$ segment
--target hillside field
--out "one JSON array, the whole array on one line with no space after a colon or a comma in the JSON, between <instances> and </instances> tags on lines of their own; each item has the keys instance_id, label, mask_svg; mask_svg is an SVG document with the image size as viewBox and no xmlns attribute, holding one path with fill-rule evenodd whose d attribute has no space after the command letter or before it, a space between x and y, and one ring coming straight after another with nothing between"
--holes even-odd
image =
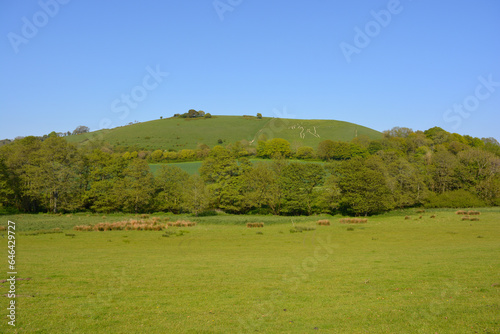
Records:
<instances>
[{"instance_id":1,"label":"hillside field","mask_svg":"<svg viewBox=\"0 0 500 334\"><path fill-rule=\"evenodd\" d=\"M168 227L169 237L163 237L164 231L73 231L72 226L120 221L139 217L121 214L104 216L94 214L50 215L46 214L1 216L1 225L6 226L8 219L16 223L16 262L19 279L16 283L16 328L8 327L6 317L8 298L3 297L0 306L4 313L0 327L1 333L318 333L498 333L500 329L500 224L500 208L481 208L480 221L464 221L452 210L429 210L423 214L408 210L370 217L366 224L341 224L340 216L294 217L221 215L209 217L176 216L164 214L150 215L171 221L185 219L197 222L195 227ZM5 231L1 231L1 246L5 257L3 277L7 278L7 240ZM246 228L246 222L265 222L264 228ZM317 219L330 219L331 226L316 226ZM63 229L61 233L45 233L55 228ZM5 294L9 284L0 283Z\"/></svg>"},{"instance_id":2,"label":"hillside field","mask_svg":"<svg viewBox=\"0 0 500 334\"><path fill-rule=\"evenodd\" d=\"M181 169L191 175L198 173L199 173L199 169L202 165L202 161L196 161L192 162L167 163L169 164L162 163L154 164L149 164L151 171L155 176L162 166L166 165L179 167Z\"/></svg>"},{"instance_id":3,"label":"hillside field","mask_svg":"<svg viewBox=\"0 0 500 334\"><path fill-rule=\"evenodd\" d=\"M158 163L154 164L154 163L149 164L152 173L156 175L156 174L161 167L165 165L176 166L180 168L186 172L191 175L198 173L201 166L203 162L201 161L193 161L189 162L185 162L165 163ZM308 163L325 164L325 162L321 161L308 161L292 159L287 160L290 162ZM248 159L254 164L261 162L266 163L272 163L272 160L268 159Z\"/></svg>"},{"instance_id":4,"label":"hillside field","mask_svg":"<svg viewBox=\"0 0 500 334\"><path fill-rule=\"evenodd\" d=\"M282 138L288 140L293 146L309 146L316 148L321 141L328 139L338 141L349 141L358 136L365 135L373 139L381 138L382 134L375 130L356 124L332 120L309 120L285 119L264 117L260 119L255 117L233 116L215 116L209 119L199 118L194 119L186 118L169 118L151 121L110 129L101 130L84 134L65 137L69 142L85 144L89 139L94 138L108 142L113 145L130 146L136 145L139 147L152 150L157 149L173 149L177 151L183 149L196 149L199 143L211 147L218 145L219 139L226 145L242 140L246 140L256 146L258 139Z\"/></svg>"}]
</instances>

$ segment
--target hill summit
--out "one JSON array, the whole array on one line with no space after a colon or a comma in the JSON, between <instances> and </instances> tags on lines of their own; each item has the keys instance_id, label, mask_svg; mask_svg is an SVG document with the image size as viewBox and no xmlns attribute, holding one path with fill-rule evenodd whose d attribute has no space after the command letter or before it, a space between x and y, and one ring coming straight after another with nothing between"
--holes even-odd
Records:
<instances>
[{"instance_id":1,"label":"hill summit","mask_svg":"<svg viewBox=\"0 0 500 334\"><path fill-rule=\"evenodd\" d=\"M174 117L138 123L111 129L107 129L66 137L69 142L84 144L95 139L102 140L111 144L128 147L135 146L145 149L179 150L184 149L194 149L203 144L211 147L222 144L226 145L240 141L246 141L251 145L257 146L258 140L269 140L275 138L282 138L290 142L293 147L307 146L316 147L322 140L349 141L358 136L366 135L371 139L378 139L383 136L380 132L357 124L334 120L310 120L247 116L213 116L209 118L186 118Z\"/></svg>"}]
</instances>

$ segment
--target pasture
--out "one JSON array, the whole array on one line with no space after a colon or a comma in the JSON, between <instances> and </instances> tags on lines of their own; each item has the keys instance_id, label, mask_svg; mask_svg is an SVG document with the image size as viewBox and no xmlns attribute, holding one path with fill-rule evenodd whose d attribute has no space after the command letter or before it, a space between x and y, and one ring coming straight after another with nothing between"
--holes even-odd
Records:
<instances>
[{"instance_id":1,"label":"pasture","mask_svg":"<svg viewBox=\"0 0 500 334\"><path fill-rule=\"evenodd\" d=\"M169 166L176 166L180 168L184 171L191 175L199 173L198 171L202 164L202 161L193 161L189 162L184 162L168 163ZM153 174L156 175L161 168L163 166L167 164L163 163L156 163L154 164L149 164L150 169Z\"/></svg>"},{"instance_id":2,"label":"pasture","mask_svg":"<svg viewBox=\"0 0 500 334\"><path fill-rule=\"evenodd\" d=\"M180 168L186 172L191 175L195 174L199 174L199 169L204 161L190 161L188 162L183 162L161 163L153 163L149 164L151 172L155 175L160 170L162 166L167 165L172 166L176 166ZM325 165L325 162L319 161L309 161L294 159L288 159L289 162L308 163L315 163ZM266 163L272 163L272 160L268 159L249 159L254 165L261 162Z\"/></svg>"},{"instance_id":3,"label":"pasture","mask_svg":"<svg viewBox=\"0 0 500 334\"><path fill-rule=\"evenodd\" d=\"M166 118L159 120L155 120L109 129L105 129L79 135L64 137L68 142L79 144L85 144L91 139L103 140L113 145L130 146L137 146L142 148L154 150L159 149L173 149L177 151L184 149L196 149L199 144L205 144L211 147L218 145L220 140L226 145L242 140L255 143L263 136L268 139L277 137L285 139L291 143L309 146L316 148L320 142L326 139L345 141L349 141L358 136L365 135L373 139L378 139L382 137L381 132L356 124L347 122L331 120L302 120L267 117L262 118L239 116L215 116L209 119L197 118Z\"/></svg>"},{"instance_id":4,"label":"pasture","mask_svg":"<svg viewBox=\"0 0 500 334\"><path fill-rule=\"evenodd\" d=\"M207 217L177 216L163 214L149 215L166 222L185 220L196 222L196 226L184 227L169 226L165 231L75 231L73 226L142 218L120 214L103 216L83 213L70 215L18 215L2 216L0 225L6 226L8 220L16 222L16 266L20 280L16 281L16 327L8 326L6 316L9 299L2 296L0 332L5 333L482 333L500 333L500 208L483 208L478 221L465 221L452 210L428 210L422 214L410 209L367 218L368 222L340 223L341 216L291 217L222 215ZM4 267L2 276L7 277L7 240L5 231L0 231ZM246 228L247 223L262 223L264 227ZM1 283L2 295L7 293L8 283ZM330 224L317 225L318 220L329 220Z\"/></svg>"}]
</instances>

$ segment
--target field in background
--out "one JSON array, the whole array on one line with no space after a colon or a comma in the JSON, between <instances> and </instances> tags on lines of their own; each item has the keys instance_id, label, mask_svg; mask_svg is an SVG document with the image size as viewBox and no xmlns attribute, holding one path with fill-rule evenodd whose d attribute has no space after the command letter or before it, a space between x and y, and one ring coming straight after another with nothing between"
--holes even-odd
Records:
<instances>
[{"instance_id":1,"label":"field in background","mask_svg":"<svg viewBox=\"0 0 500 334\"><path fill-rule=\"evenodd\" d=\"M199 169L202 165L202 161L196 161L192 162L167 163L169 164L162 163L154 164L149 164L151 171L155 176L156 174L162 166L167 165L172 166L176 166L180 168L186 172L191 175L198 173L199 173Z\"/></svg>"},{"instance_id":2,"label":"field in background","mask_svg":"<svg viewBox=\"0 0 500 334\"><path fill-rule=\"evenodd\" d=\"M219 138L226 145L242 140L253 141L255 146L262 134L268 139L281 138L288 140L293 146L291 147L304 145L316 148L320 142L327 139L345 141L349 141L357 136L366 135L372 139L378 139L382 136L380 132L357 124L347 122L331 120L302 120L273 118L265 117L261 119L254 117L232 116L215 116L209 119L194 119L170 118L145 122L111 129L101 130L89 133L65 137L71 143L84 143L93 137L103 140L113 145L131 146L135 145L149 149L173 149L177 151L183 149L196 149L198 144L205 144L211 147L218 145Z\"/></svg>"},{"instance_id":3,"label":"field in background","mask_svg":"<svg viewBox=\"0 0 500 334\"><path fill-rule=\"evenodd\" d=\"M202 161L195 161L191 162L187 162L165 163L149 164L152 173L156 175L158 171L163 165L167 165L176 166L187 172L188 174L192 175L196 173L199 173L199 169L202 165ZM311 163L325 164L325 161L308 161L292 159L287 159L288 162ZM273 161L269 159L250 159L251 162L255 164L261 162L267 163L271 163Z\"/></svg>"},{"instance_id":4,"label":"field in background","mask_svg":"<svg viewBox=\"0 0 500 334\"><path fill-rule=\"evenodd\" d=\"M22 333L233 333L241 332L280 333L467 333L500 332L500 290L500 208L485 208L477 221L465 221L452 210L428 210L424 213L406 210L368 218L366 224L340 224L340 216L292 217L223 215L208 217L175 216L163 214L153 215L171 221L179 219L197 221L195 227L169 227L167 238L164 231L130 231L82 232L71 230L76 225L119 221L137 217L123 214L109 215L77 214L60 216L43 214L2 216L1 226L9 220L16 222L17 277L30 280L17 280L17 332ZM5 231L0 231L5 262L3 272L7 271L7 240ZM13 332L3 315L0 332ZM246 228L248 222L264 222L264 228ZM330 219L331 226L316 226L317 219ZM8 299L3 297L0 307L6 316ZM61 228L63 233L45 233L55 228ZM2 282L2 289L7 293L8 285Z\"/></svg>"}]
</instances>

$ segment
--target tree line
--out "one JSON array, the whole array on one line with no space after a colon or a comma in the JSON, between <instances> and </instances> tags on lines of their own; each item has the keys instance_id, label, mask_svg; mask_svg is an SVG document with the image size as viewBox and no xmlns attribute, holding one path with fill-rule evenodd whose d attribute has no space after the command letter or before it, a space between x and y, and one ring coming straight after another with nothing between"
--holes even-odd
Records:
<instances>
[{"instance_id":1,"label":"tree line","mask_svg":"<svg viewBox=\"0 0 500 334\"><path fill-rule=\"evenodd\" d=\"M340 213L352 215L369 215L398 208L417 207L472 207L500 205L500 144L493 138L476 138L449 133L437 127L423 132L404 128L395 128L385 132L383 139L371 140L367 137L359 137L350 142L322 141L316 149L300 147L292 151L288 142L279 138L259 142L256 149L257 156L269 159L254 163L241 153L243 147L236 145L206 147L199 174L190 175L178 167L165 163L154 176L148 164L148 157L132 157L109 146L96 143L80 147L68 143L65 139L53 134L46 138L26 137L0 147L0 203L2 208L26 212L69 212L82 211L105 212L153 212L192 213L196 215L212 214L217 210L238 214L309 215L319 213ZM300 161L288 159L300 153L310 159L315 158L322 161Z\"/></svg>"}]
</instances>

